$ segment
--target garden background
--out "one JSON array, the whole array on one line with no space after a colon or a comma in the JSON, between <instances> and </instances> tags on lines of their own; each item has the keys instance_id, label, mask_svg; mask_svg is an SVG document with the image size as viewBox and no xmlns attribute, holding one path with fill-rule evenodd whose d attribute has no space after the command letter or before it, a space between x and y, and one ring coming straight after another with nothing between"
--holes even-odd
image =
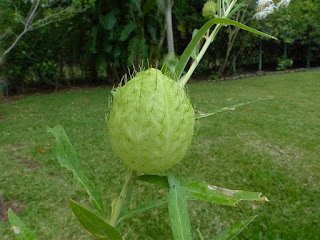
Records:
<instances>
[{"instance_id":1,"label":"garden background","mask_svg":"<svg viewBox=\"0 0 320 240\"><path fill-rule=\"evenodd\" d=\"M278 41L265 39L232 27L224 27L198 67L188 88L191 101L198 112L209 112L225 107L258 99L269 99L197 121L195 136L186 157L171 170L178 177L202 181L222 187L260 192L270 200L269 202L240 202L237 207L222 206L190 200L189 205L192 229L199 228L206 240L232 224L252 215L259 215L237 239L320 239L320 216L317 200L320 196L319 182L320 178L319 152L320 136L320 93L320 71L312 68L320 66L320 24L320 1L305 1L293 0L288 8L280 9L265 19L258 21L253 18L256 2L250 0L234 19L277 37ZM39 27L27 32L1 62L1 81L4 98L0 106L0 188L2 192L4 209L11 207L40 239L91 239L73 215L68 202L70 198L88 206L87 195L72 178L71 174L61 167L54 156L53 138L45 129L61 123L79 155L85 173L103 193L103 202L111 202L120 192L127 169L112 152L105 123L105 117L112 88L128 70L138 69L142 64L161 65L167 54L165 11L167 6L159 1L52 1L42 3L33 22L41 21ZM192 37L193 30L203 25L207 21L200 15L205 1L177 1L172 4L173 39L176 55L181 54ZM133 239L172 239L167 207L161 207L124 222L120 226L121 232L130 232ZM31 1L5 0L0 2L1 8L0 13L1 47L4 52L26 26L20 21L30 13ZM155 198L166 199L166 190L140 181L134 188L132 206ZM0 239L14 239L13 232L4 213L0 213ZM246 77L247 73L267 76L245 78L234 81L221 81L236 76ZM302 72L282 73L286 69L298 69ZM274 74L278 70L283 74Z\"/></svg>"}]
</instances>

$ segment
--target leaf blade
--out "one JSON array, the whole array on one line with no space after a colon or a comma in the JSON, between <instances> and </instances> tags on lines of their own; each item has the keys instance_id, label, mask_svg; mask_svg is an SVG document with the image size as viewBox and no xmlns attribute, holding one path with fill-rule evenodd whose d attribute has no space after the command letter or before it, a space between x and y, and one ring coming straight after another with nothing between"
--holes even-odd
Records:
<instances>
[{"instance_id":1,"label":"leaf blade","mask_svg":"<svg viewBox=\"0 0 320 240\"><path fill-rule=\"evenodd\" d=\"M204 182L186 180L180 179L180 187L184 189L186 195L191 198L205 201L222 205L234 206L240 201L270 201L265 197L261 197L262 193L258 192L254 192L239 190L233 190L211 185ZM167 176L151 175L143 175L138 177L137 176L137 180L143 181L157 185L166 188L170 187L166 181L168 178Z\"/></svg>"},{"instance_id":2,"label":"leaf blade","mask_svg":"<svg viewBox=\"0 0 320 240\"><path fill-rule=\"evenodd\" d=\"M55 144L56 149L55 151L56 157L62 167L64 167L73 173L74 178L85 188L90 197L94 206L100 213L104 213L104 207L102 199L100 194L93 183L93 182L88 179L82 170L78 156L69 139L61 125L58 125L53 128L47 128L47 132L51 133L56 137Z\"/></svg>"},{"instance_id":3,"label":"leaf blade","mask_svg":"<svg viewBox=\"0 0 320 240\"><path fill-rule=\"evenodd\" d=\"M120 35L120 41L124 41L129 37L133 30L135 30L137 27L136 23L132 21L133 22L131 22L125 26L124 27L121 32Z\"/></svg>"},{"instance_id":4,"label":"leaf blade","mask_svg":"<svg viewBox=\"0 0 320 240\"><path fill-rule=\"evenodd\" d=\"M253 216L245 220L243 220L237 223L226 230L225 230L218 235L213 238L212 240L231 240L233 239L249 225L257 216Z\"/></svg>"},{"instance_id":5,"label":"leaf blade","mask_svg":"<svg viewBox=\"0 0 320 240\"><path fill-rule=\"evenodd\" d=\"M76 217L83 227L92 234L96 236L105 237L108 239L113 240L122 240L122 237L118 229L115 228L107 223L102 219L98 216L89 210L77 203L71 199L70 200L70 205L73 212Z\"/></svg>"},{"instance_id":6,"label":"leaf blade","mask_svg":"<svg viewBox=\"0 0 320 240\"><path fill-rule=\"evenodd\" d=\"M230 106L219 109L216 110L210 113L202 113L200 112L196 113L195 118L196 120L200 120L200 119L215 115L219 113L230 111L232 111L236 110L236 108L242 107L247 105L255 103L261 101L273 99L274 98L266 98L264 99L258 99L251 101L240 103Z\"/></svg>"},{"instance_id":7,"label":"leaf blade","mask_svg":"<svg viewBox=\"0 0 320 240\"><path fill-rule=\"evenodd\" d=\"M180 182L171 175L168 175L168 182L170 186L169 193L169 213L170 221L174 239L177 240L192 240L190 222L188 212L187 204L187 200L184 191L180 186Z\"/></svg>"},{"instance_id":8,"label":"leaf blade","mask_svg":"<svg viewBox=\"0 0 320 240\"><path fill-rule=\"evenodd\" d=\"M36 239L34 235L31 231L22 221L9 207L8 213L8 217L13 230L15 234L15 236L17 240L34 240Z\"/></svg>"},{"instance_id":9,"label":"leaf blade","mask_svg":"<svg viewBox=\"0 0 320 240\"><path fill-rule=\"evenodd\" d=\"M270 201L265 197L261 197L262 193L258 192L252 192L240 190L232 190L211 185L204 182L202 182L183 180L181 183L182 188L186 191L187 195L194 199L197 199L205 201L222 205L234 206L240 201Z\"/></svg>"},{"instance_id":10,"label":"leaf blade","mask_svg":"<svg viewBox=\"0 0 320 240\"><path fill-rule=\"evenodd\" d=\"M191 54L191 56L193 59L197 59L196 58L198 55L199 54L200 42L198 42L196 46L193 50ZM198 31L198 29L194 29L192 34L192 38L194 38L194 37Z\"/></svg>"},{"instance_id":11,"label":"leaf blade","mask_svg":"<svg viewBox=\"0 0 320 240\"><path fill-rule=\"evenodd\" d=\"M197 229L198 235L200 239L200 240L204 240L204 239L198 227Z\"/></svg>"},{"instance_id":12,"label":"leaf blade","mask_svg":"<svg viewBox=\"0 0 320 240\"><path fill-rule=\"evenodd\" d=\"M168 177L167 176L153 175L141 175L136 178L137 180L146 182L161 186L161 187L168 188L169 188L168 179Z\"/></svg>"},{"instance_id":13,"label":"leaf blade","mask_svg":"<svg viewBox=\"0 0 320 240\"><path fill-rule=\"evenodd\" d=\"M147 211L164 205L166 202L163 201L158 199L158 200L151 201L145 204L140 205L133 209L125 212L120 216L118 221L117 224L121 222L138 214L141 214Z\"/></svg>"}]
</instances>

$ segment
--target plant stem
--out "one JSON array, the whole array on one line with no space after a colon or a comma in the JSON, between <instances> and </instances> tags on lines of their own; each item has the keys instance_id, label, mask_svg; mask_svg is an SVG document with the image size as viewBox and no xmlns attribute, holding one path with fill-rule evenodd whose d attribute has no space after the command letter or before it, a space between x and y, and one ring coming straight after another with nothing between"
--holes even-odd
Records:
<instances>
[{"instance_id":1,"label":"plant stem","mask_svg":"<svg viewBox=\"0 0 320 240\"><path fill-rule=\"evenodd\" d=\"M218 32L222 26L221 24L217 24L211 34L209 38L206 38L206 41L198 55L191 66L186 74L181 78L180 83L180 84L183 88L188 81L204 55L211 43L212 43ZM232 0L232 1L228 7L227 10L223 11L223 17L225 18L227 17L237 1L238 0ZM221 11L222 6L221 5L221 0L219 0L218 3L218 16L222 15ZM224 0L222 0L223 2L224 4Z\"/></svg>"},{"instance_id":2,"label":"plant stem","mask_svg":"<svg viewBox=\"0 0 320 240\"><path fill-rule=\"evenodd\" d=\"M188 71L186 75L182 77L181 81L180 82L181 86L185 86L185 85L190 78L194 71L198 65L203 56L207 50L211 43L214 39L218 32L221 27L221 24L217 24L215 28L209 37L210 38L207 38L205 43L201 49L201 50L191 66Z\"/></svg>"},{"instance_id":3,"label":"plant stem","mask_svg":"<svg viewBox=\"0 0 320 240\"><path fill-rule=\"evenodd\" d=\"M133 170L129 170L131 171L127 174L125 182L123 186L120 194L116 201L112 210L111 216L109 222L109 223L111 226L115 226L117 222L119 215L120 215L123 204L127 196L127 194L132 185L133 179L135 175L135 173Z\"/></svg>"}]
</instances>

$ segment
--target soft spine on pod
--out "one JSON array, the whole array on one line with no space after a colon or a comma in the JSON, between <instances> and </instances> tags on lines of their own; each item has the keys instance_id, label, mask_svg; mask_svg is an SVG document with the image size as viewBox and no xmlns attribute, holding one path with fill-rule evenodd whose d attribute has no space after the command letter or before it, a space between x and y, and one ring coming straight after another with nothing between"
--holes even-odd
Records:
<instances>
[{"instance_id":1,"label":"soft spine on pod","mask_svg":"<svg viewBox=\"0 0 320 240\"><path fill-rule=\"evenodd\" d=\"M185 91L178 83L162 73L161 71L152 68L139 73L122 87L117 88L115 93L107 123L112 147L113 150L128 167L137 171L149 174L164 171L180 161L185 154L191 142L194 131L194 127L195 117L193 108Z\"/></svg>"}]
</instances>

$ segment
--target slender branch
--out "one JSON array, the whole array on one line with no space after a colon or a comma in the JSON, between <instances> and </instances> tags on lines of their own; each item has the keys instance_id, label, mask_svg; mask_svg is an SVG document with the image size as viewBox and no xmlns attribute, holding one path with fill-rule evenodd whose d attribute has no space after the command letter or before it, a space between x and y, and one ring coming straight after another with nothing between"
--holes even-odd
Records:
<instances>
[{"instance_id":1,"label":"slender branch","mask_svg":"<svg viewBox=\"0 0 320 240\"><path fill-rule=\"evenodd\" d=\"M14 4L15 11L18 16L19 14L19 19L22 24L26 24L25 23L22 19L19 11L17 6L15 5Z\"/></svg>"},{"instance_id":2,"label":"slender branch","mask_svg":"<svg viewBox=\"0 0 320 240\"><path fill-rule=\"evenodd\" d=\"M5 38L8 33L6 32L2 35L0 35L0 40Z\"/></svg>"},{"instance_id":3,"label":"slender branch","mask_svg":"<svg viewBox=\"0 0 320 240\"><path fill-rule=\"evenodd\" d=\"M5 50L0 57L0 64L4 58L4 56L5 56L14 48L17 43L28 30L29 29L24 29L18 36L15 40L10 46L10 47Z\"/></svg>"},{"instance_id":4,"label":"slender branch","mask_svg":"<svg viewBox=\"0 0 320 240\"><path fill-rule=\"evenodd\" d=\"M39 0L34 4L32 5L27 16L24 21L20 21L24 24L24 28L23 30L20 34L16 34L17 36L13 42L0 56L0 62L1 64L4 58L15 46L18 42L24 35L24 34L28 32L50 24L56 22L61 21L67 19L69 15L67 14L72 13L78 13L87 10L87 8L76 10L68 8L39 20L34 23L33 22L36 16L36 13L38 9L40 4L40 0ZM0 37L2 38L1 39L5 37L5 35ZM17 13L17 9L16 7L16 11Z\"/></svg>"},{"instance_id":5,"label":"slender branch","mask_svg":"<svg viewBox=\"0 0 320 240\"><path fill-rule=\"evenodd\" d=\"M25 23L25 28L29 28L29 24L33 21L36 10L37 10L40 3L40 0L38 0L38 1L35 5L30 14L29 13L27 19Z\"/></svg>"},{"instance_id":6,"label":"slender branch","mask_svg":"<svg viewBox=\"0 0 320 240\"><path fill-rule=\"evenodd\" d=\"M21 38L22 38L24 34L30 30L29 24L33 21L36 10L37 10L40 3L40 0L38 0L38 2L34 5L31 8L24 24L24 30L20 33L9 47L4 51L0 57L0 64L4 58L15 46Z\"/></svg>"},{"instance_id":7,"label":"slender branch","mask_svg":"<svg viewBox=\"0 0 320 240\"><path fill-rule=\"evenodd\" d=\"M225 17L228 16L228 15L231 11L237 1L238 0L233 0L229 6L228 7L225 13Z\"/></svg>"},{"instance_id":8,"label":"slender branch","mask_svg":"<svg viewBox=\"0 0 320 240\"><path fill-rule=\"evenodd\" d=\"M79 13L87 10L87 8L83 8L85 9L75 10L65 9L57 13L50 15L49 16L37 21L31 26L30 25L29 31L33 31L34 30L45 26L58 21L62 21L68 18L69 17L68 14L71 13Z\"/></svg>"}]
</instances>

